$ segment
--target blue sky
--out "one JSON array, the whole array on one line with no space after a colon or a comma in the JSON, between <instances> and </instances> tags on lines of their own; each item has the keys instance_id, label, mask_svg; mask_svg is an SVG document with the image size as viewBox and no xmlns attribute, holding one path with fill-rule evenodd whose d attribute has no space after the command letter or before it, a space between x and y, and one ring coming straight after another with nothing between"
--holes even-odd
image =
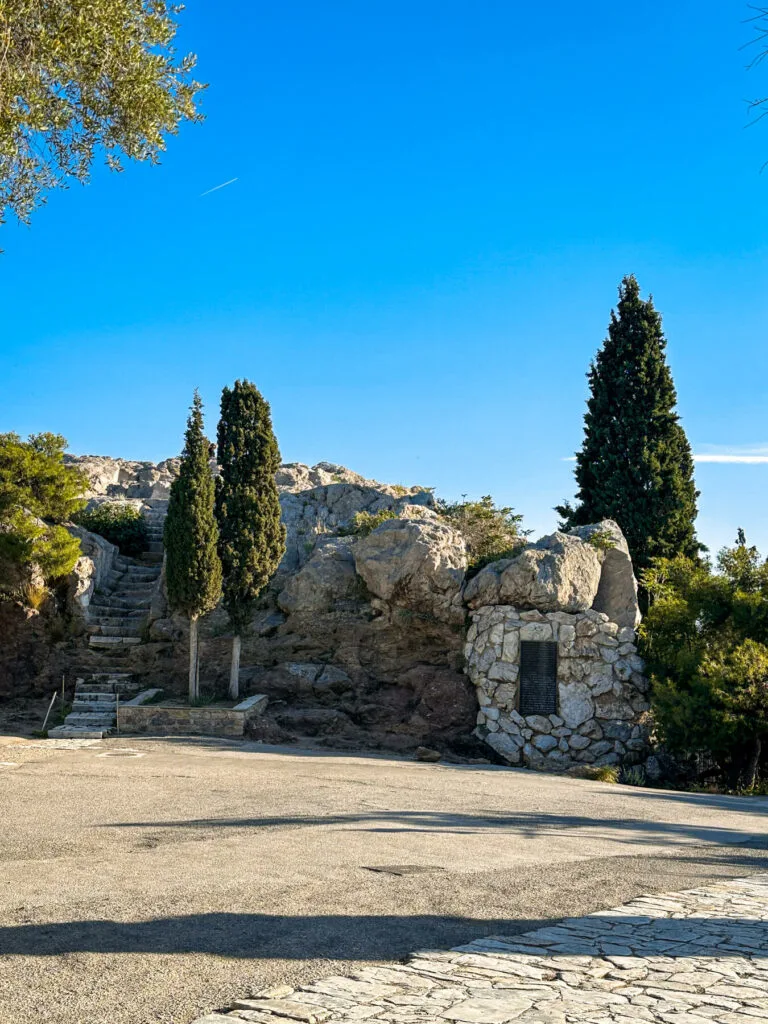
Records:
<instances>
[{"instance_id":1,"label":"blue sky","mask_svg":"<svg viewBox=\"0 0 768 1024\"><path fill-rule=\"evenodd\" d=\"M200 387L213 435L220 388L240 376L252 378L270 400L284 460L338 462L381 480L432 485L445 497L492 495L519 510L536 533L555 528L554 504L573 494L571 455L580 444L588 363L602 341L620 277L634 272L663 314L682 421L697 454L768 456L768 290L768 169L768 123L748 129L746 100L768 93L768 66L747 73L748 7L739 1L521 4L503 0L327 0L214 4L191 0L181 19L180 47L198 52L207 120L171 139L160 167L132 166L119 176L98 168L90 185L55 194L28 227L2 228L0 267L4 320L0 357L0 430L62 432L73 451L157 460L178 452L192 389ZM732 540L739 525L768 554L768 462L697 462L700 536L713 550Z\"/></svg>"}]
</instances>

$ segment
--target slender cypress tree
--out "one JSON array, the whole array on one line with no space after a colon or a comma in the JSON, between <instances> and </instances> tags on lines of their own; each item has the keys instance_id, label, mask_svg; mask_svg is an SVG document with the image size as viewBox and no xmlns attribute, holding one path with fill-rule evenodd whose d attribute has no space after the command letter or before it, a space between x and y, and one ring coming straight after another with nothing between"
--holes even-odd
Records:
<instances>
[{"instance_id":1,"label":"slender cypress tree","mask_svg":"<svg viewBox=\"0 0 768 1024\"><path fill-rule=\"evenodd\" d=\"M281 520L281 512L275 476L280 464L280 453L272 427L269 405L251 381L236 381L233 388L224 388L221 400L221 416L217 432L220 474L216 484L216 509L219 526L219 551L224 573L224 603L234 631L230 679L230 695L234 700L238 697L241 638L249 623L258 597L276 570L285 551L286 530Z\"/></svg>"},{"instance_id":2,"label":"slender cypress tree","mask_svg":"<svg viewBox=\"0 0 768 1024\"><path fill-rule=\"evenodd\" d=\"M565 528L608 518L614 519L624 532L636 569L645 569L653 557L671 557L678 553L694 558L702 548L696 540L694 524L697 509L691 449L675 410L677 396L665 355L666 342L659 313L655 309L651 298L643 301L636 277L628 276L620 283L618 309L612 312L607 337L588 373L591 394L588 400L582 448L576 455L577 506L557 506Z\"/></svg>"},{"instance_id":3,"label":"slender cypress tree","mask_svg":"<svg viewBox=\"0 0 768 1024\"><path fill-rule=\"evenodd\" d=\"M164 528L164 542L166 554L166 581L169 604L172 609L190 617L189 698L195 701L199 696L198 618L215 607L221 595L222 570L217 550L218 532L214 508L214 482L209 463L209 443L203 432L202 402L196 390L188 420L179 474L171 487L168 511Z\"/></svg>"}]
</instances>

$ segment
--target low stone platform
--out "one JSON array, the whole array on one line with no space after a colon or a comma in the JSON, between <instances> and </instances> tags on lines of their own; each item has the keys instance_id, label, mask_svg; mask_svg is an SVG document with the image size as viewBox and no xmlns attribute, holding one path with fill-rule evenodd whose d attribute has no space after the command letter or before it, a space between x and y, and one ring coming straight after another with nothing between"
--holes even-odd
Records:
<instances>
[{"instance_id":1,"label":"low stone platform","mask_svg":"<svg viewBox=\"0 0 768 1024\"><path fill-rule=\"evenodd\" d=\"M158 736L198 735L227 738L239 738L245 735L246 725L250 720L260 717L266 708L268 701L267 695L257 694L249 697L232 707L215 704L195 707L169 703L147 704L142 701L151 698L140 693L135 700L120 705L118 711L118 725L120 734L138 734Z\"/></svg>"},{"instance_id":2,"label":"low stone platform","mask_svg":"<svg viewBox=\"0 0 768 1024\"><path fill-rule=\"evenodd\" d=\"M512 937L494 936L446 951L417 953L406 963L363 969L348 977L332 977L295 989L284 986L233 1002L231 1010L201 1017L193 1024L236 1024L237 1020L265 1024L295 1022L335 1024L365 1020L396 1024L451 1022L470 1024L672 1024L753 1024L768 1020L768 873L674 894L641 897L623 906Z\"/></svg>"}]
</instances>

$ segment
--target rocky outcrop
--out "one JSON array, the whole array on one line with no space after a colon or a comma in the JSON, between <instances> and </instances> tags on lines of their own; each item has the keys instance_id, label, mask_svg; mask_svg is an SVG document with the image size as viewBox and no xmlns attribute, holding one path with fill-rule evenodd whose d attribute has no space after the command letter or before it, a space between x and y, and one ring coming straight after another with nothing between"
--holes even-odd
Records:
<instances>
[{"instance_id":1,"label":"rocky outcrop","mask_svg":"<svg viewBox=\"0 0 768 1024\"><path fill-rule=\"evenodd\" d=\"M622 627L636 628L642 619L638 601L638 588L626 539L617 524L611 520L605 520L572 530L571 534L589 542L599 542L602 563L599 587L592 608L607 615L608 619Z\"/></svg>"},{"instance_id":2,"label":"rocky outcrop","mask_svg":"<svg viewBox=\"0 0 768 1024\"><path fill-rule=\"evenodd\" d=\"M74 617L81 620L85 618L86 612L95 591L105 585L118 553L117 547L102 537L75 525L70 524L67 528L71 534L79 539L82 553L68 579L67 596L68 609Z\"/></svg>"},{"instance_id":3,"label":"rocky outcrop","mask_svg":"<svg viewBox=\"0 0 768 1024\"><path fill-rule=\"evenodd\" d=\"M65 463L82 471L88 480L89 485L85 498L140 499L144 500L168 498L171 484L178 474L179 458L167 459L157 464L98 456L78 456L64 455Z\"/></svg>"},{"instance_id":4,"label":"rocky outcrop","mask_svg":"<svg viewBox=\"0 0 768 1024\"><path fill-rule=\"evenodd\" d=\"M434 518L391 519L354 544L353 554L356 570L372 594L391 606L405 608L417 614L429 615L442 622L460 624L464 618L461 593L467 562L466 544L460 534L449 525Z\"/></svg>"}]
</instances>

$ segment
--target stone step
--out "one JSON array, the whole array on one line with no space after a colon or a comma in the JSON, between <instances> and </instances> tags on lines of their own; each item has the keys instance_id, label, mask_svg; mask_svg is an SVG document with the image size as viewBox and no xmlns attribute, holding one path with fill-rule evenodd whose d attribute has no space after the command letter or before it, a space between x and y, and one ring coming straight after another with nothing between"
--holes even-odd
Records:
<instances>
[{"instance_id":1,"label":"stone step","mask_svg":"<svg viewBox=\"0 0 768 1024\"><path fill-rule=\"evenodd\" d=\"M117 648L131 646L141 643L141 637L106 636L98 635L91 635L89 638L89 647L94 648Z\"/></svg>"},{"instance_id":2,"label":"stone step","mask_svg":"<svg viewBox=\"0 0 768 1024\"><path fill-rule=\"evenodd\" d=\"M98 594L98 602L91 602L89 607L100 614L100 609L105 608L122 609L145 610L149 610L152 600L152 595L132 594L112 594L108 595L102 594Z\"/></svg>"},{"instance_id":3,"label":"stone step","mask_svg":"<svg viewBox=\"0 0 768 1024\"><path fill-rule=\"evenodd\" d=\"M89 624L87 628L89 635L93 636L116 637L140 637L142 632L143 624L125 626L119 625L111 625Z\"/></svg>"},{"instance_id":4,"label":"stone step","mask_svg":"<svg viewBox=\"0 0 768 1024\"><path fill-rule=\"evenodd\" d=\"M104 689L100 688L111 684L87 683L83 682L76 685L75 692L75 700L86 700L92 702L99 702L107 705L115 702L115 693L113 689Z\"/></svg>"},{"instance_id":5,"label":"stone step","mask_svg":"<svg viewBox=\"0 0 768 1024\"><path fill-rule=\"evenodd\" d=\"M146 553L162 552L164 550L164 546L162 540L149 540L145 554Z\"/></svg>"},{"instance_id":6,"label":"stone step","mask_svg":"<svg viewBox=\"0 0 768 1024\"><path fill-rule=\"evenodd\" d=\"M142 627L146 616L142 615L130 617L122 616L94 616L90 617L88 627L93 632L98 631L97 627L104 627L130 630Z\"/></svg>"},{"instance_id":7,"label":"stone step","mask_svg":"<svg viewBox=\"0 0 768 1024\"><path fill-rule=\"evenodd\" d=\"M164 556L163 551L147 551L142 556L142 561L148 564L161 564Z\"/></svg>"},{"instance_id":8,"label":"stone step","mask_svg":"<svg viewBox=\"0 0 768 1024\"><path fill-rule=\"evenodd\" d=\"M99 729L69 726L64 724L48 731L48 738L55 739L101 739L112 730L111 728Z\"/></svg>"},{"instance_id":9,"label":"stone step","mask_svg":"<svg viewBox=\"0 0 768 1024\"><path fill-rule=\"evenodd\" d=\"M115 714L117 705L116 699L109 704L103 701L84 700L77 696L73 702L72 707L72 713L95 713L104 715L109 714Z\"/></svg>"},{"instance_id":10,"label":"stone step","mask_svg":"<svg viewBox=\"0 0 768 1024\"><path fill-rule=\"evenodd\" d=\"M66 717L64 724L71 727L81 727L97 729L109 729L113 727L115 723L115 713L92 711L74 711Z\"/></svg>"},{"instance_id":11,"label":"stone step","mask_svg":"<svg viewBox=\"0 0 768 1024\"><path fill-rule=\"evenodd\" d=\"M143 609L131 609L102 605L95 605L92 603L89 607L89 617L90 621L99 621L103 619L119 619L132 620L141 619L146 616Z\"/></svg>"},{"instance_id":12,"label":"stone step","mask_svg":"<svg viewBox=\"0 0 768 1024\"><path fill-rule=\"evenodd\" d=\"M160 574L160 568L153 565L137 565L124 570L117 570L109 574L109 578L116 581L120 580L133 581L145 580L149 581L153 581L157 580Z\"/></svg>"}]
</instances>

